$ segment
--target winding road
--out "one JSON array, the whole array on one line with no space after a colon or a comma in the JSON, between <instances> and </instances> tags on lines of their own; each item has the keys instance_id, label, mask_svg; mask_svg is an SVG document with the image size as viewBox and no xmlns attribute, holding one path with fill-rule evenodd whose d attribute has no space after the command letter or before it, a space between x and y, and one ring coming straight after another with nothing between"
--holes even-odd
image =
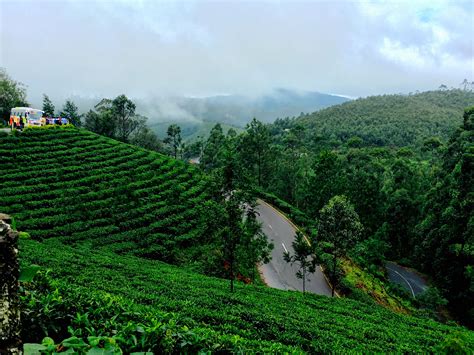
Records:
<instances>
[{"instance_id":1,"label":"winding road","mask_svg":"<svg viewBox=\"0 0 474 355\"><path fill-rule=\"evenodd\" d=\"M396 283L400 285L409 291L411 295L415 298L417 294L423 293L428 287L424 279L414 272L393 262L387 262L386 265L387 272L390 282Z\"/></svg>"},{"instance_id":2,"label":"winding road","mask_svg":"<svg viewBox=\"0 0 474 355\"><path fill-rule=\"evenodd\" d=\"M265 202L259 199L257 209L258 215L258 219L262 224L262 230L266 235L269 241L275 244L271 254L272 258L270 263L262 265L260 269L263 275L264 280L269 287L285 290L302 290L302 280L296 277L297 267L286 262L283 257L283 252L288 250L293 253L292 243L297 230L292 223L281 213L273 207ZM322 270L318 267L314 274L309 274L309 282L306 282L306 291L322 295L331 296L331 289L326 280Z\"/></svg>"}]
</instances>

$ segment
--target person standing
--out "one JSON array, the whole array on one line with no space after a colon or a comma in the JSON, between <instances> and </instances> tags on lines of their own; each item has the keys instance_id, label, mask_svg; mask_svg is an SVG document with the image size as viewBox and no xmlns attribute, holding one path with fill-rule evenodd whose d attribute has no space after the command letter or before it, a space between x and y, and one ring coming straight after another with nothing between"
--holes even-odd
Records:
<instances>
[{"instance_id":1,"label":"person standing","mask_svg":"<svg viewBox=\"0 0 474 355\"><path fill-rule=\"evenodd\" d=\"M23 130L24 126L24 123L23 118L24 120L23 114L20 114L19 121L19 126L20 130Z\"/></svg>"}]
</instances>

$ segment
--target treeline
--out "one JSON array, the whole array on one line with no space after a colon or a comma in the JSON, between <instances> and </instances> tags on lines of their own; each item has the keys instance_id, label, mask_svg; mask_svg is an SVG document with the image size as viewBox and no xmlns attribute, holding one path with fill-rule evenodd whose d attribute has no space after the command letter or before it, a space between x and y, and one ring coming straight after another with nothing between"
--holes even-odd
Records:
<instances>
[{"instance_id":1,"label":"treeline","mask_svg":"<svg viewBox=\"0 0 474 355\"><path fill-rule=\"evenodd\" d=\"M301 125L306 129L304 139L310 147L323 145L335 147L345 144L353 137L358 137L362 146L374 146L419 147L426 139L435 136L443 140L448 139L454 129L462 123L462 109L474 103L474 91L457 89L450 90L439 90L407 95L389 95L375 96L351 101L309 114L303 114L295 118L278 119L272 127L272 133L276 135L282 135L285 129Z\"/></svg>"}]
</instances>

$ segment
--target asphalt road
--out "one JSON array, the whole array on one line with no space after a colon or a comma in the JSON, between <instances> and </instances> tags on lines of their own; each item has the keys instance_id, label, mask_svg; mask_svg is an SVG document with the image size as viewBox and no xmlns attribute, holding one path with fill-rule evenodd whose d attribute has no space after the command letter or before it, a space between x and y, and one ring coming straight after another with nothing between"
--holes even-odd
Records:
<instances>
[{"instance_id":1,"label":"asphalt road","mask_svg":"<svg viewBox=\"0 0 474 355\"><path fill-rule=\"evenodd\" d=\"M387 262L386 267L389 279L391 282L396 283L400 285L409 291L413 297L425 291L428 287L424 279L414 272L393 262Z\"/></svg>"},{"instance_id":2,"label":"asphalt road","mask_svg":"<svg viewBox=\"0 0 474 355\"><path fill-rule=\"evenodd\" d=\"M258 214L258 219L262 224L262 230L274 245L271 256L272 256L270 263L264 264L261 268L265 281L269 287L285 290L298 290L302 291L302 280L296 277L297 268L296 264L292 266L283 259L283 252L287 250L293 253L292 243L295 237L296 231L292 224L279 212L271 206L258 199L258 205L257 210ZM314 274L309 274L309 282L306 282L306 291L322 295L331 296L331 290L319 266Z\"/></svg>"}]
</instances>

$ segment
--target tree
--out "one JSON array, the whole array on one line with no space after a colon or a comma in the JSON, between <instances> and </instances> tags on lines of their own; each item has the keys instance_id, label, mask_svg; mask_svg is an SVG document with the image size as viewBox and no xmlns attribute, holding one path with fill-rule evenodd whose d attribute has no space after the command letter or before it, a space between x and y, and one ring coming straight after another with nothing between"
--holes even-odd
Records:
<instances>
[{"instance_id":1,"label":"tree","mask_svg":"<svg viewBox=\"0 0 474 355\"><path fill-rule=\"evenodd\" d=\"M202 156L201 165L207 171L220 167L222 164L224 146L226 138L223 133L222 125L216 124L211 130L210 134L204 147Z\"/></svg>"},{"instance_id":2,"label":"tree","mask_svg":"<svg viewBox=\"0 0 474 355\"><path fill-rule=\"evenodd\" d=\"M240 243L241 247L238 256L239 263L243 266L245 272L248 272L253 281L255 278L256 265L265 264L269 262L271 258L271 250L273 250L274 246L273 244L268 242L266 235L262 232L261 225L257 219L257 214L255 200L252 200L248 202L244 220L244 228Z\"/></svg>"},{"instance_id":3,"label":"tree","mask_svg":"<svg viewBox=\"0 0 474 355\"><path fill-rule=\"evenodd\" d=\"M296 263L298 267L298 271L296 273L297 278L302 279L303 285L303 294L305 291L305 287L306 277L307 273L314 273L316 269L316 264L314 258L309 259L314 251L311 244L301 232L297 231L295 238L296 239L292 242L292 246L294 250L294 254L292 256L289 251L284 252L284 260L292 265Z\"/></svg>"},{"instance_id":4,"label":"tree","mask_svg":"<svg viewBox=\"0 0 474 355\"><path fill-rule=\"evenodd\" d=\"M442 166L436 178L437 182L425 197L424 218L417 226L416 230L418 234L413 258L423 270L432 275L436 283L444 293L443 295L449 302L448 308L469 326L474 326L474 308L473 304L474 294L473 279L470 267L474 264L474 120L474 106L465 109L462 126L455 131L448 143L442 161Z\"/></svg>"},{"instance_id":5,"label":"tree","mask_svg":"<svg viewBox=\"0 0 474 355\"><path fill-rule=\"evenodd\" d=\"M74 103L73 101L69 100L67 100L60 114L61 117L64 117L68 119L70 123L71 123L76 126L80 127L82 123L81 122L81 116L78 112L78 108Z\"/></svg>"},{"instance_id":6,"label":"tree","mask_svg":"<svg viewBox=\"0 0 474 355\"><path fill-rule=\"evenodd\" d=\"M0 68L0 117L3 121L7 122L10 116L11 109L15 107L29 106L26 99L26 89L23 84L18 82L11 79L3 68Z\"/></svg>"},{"instance_id":7,"label":"tree","mask_svg":"<svg viewBox=\"0 0 474 355\"><path fill-rule=\"evenodd\" d=\"M128 142L130 135L138 129L143 125L145 121L144 117L135 114L136 105L129 99L125 95L121 95L112 100L112 112L116 121L117 135L118 139L124 142Z\"/></svg>"},{"instance_id":8,"label":"tree","mask_svg":"<svg viewBox=\"0 0 474 355\"><path fill-rule=\"evenodd\" d=\"M116 122L113 118L111 110L104 110L96 111L90 110L85 116L85 128L89 130L98 134L106 136L106 137L115 138L116 126Z\"/></svg>"},{"instance_id":9,"label":"tree","mask_svg":"<svg viewBox=\"0 0 474 355\"><path fill-rule=\"evenodd\" d=\"M50 117L54 116L55 107L48 95L44 94L43 95L43 105L42 109L47 117Z\"/></svg>"},{"instance_id":10,"label":"tree","mask_svg":"<svg viewBox=\"0 0 474 355\"><path fill-rule=\"evenodd\" d=\"M128 142L130 138L144 127L147 119L143 116L135 114L135 104L124 95L120 95L113 100L105 98L95 105L95 111L89 111L85 117L85 127L90 130L96 133L120 140L124 142Z\"/></svg>"},{"instance_id":11,"label":"tree","mask_svg":"<svg viewBox=\"0 0 474 355\"><path fill-rule=\"evenodd\" d=\"M243 160L250 171L256 175L258 186L262 186L263 178L264 173L269 162L268 157L270 150L270 134L268 128L261 122L254 118L246 127L246 131L243 136L240 146L241 155Z\"/></svg>"},{"instance_id":12,"label":"tree","mask_svg":"<svg viewBox=\"0 0 474 355\"><path fill-rule=\"evenodd\" d=\"M163 147L162 143L157 136L151 129L146 126L143 126L130 137L130 143L143 148L159 152L163 152Z\"/></svg>"},{"instance_id":13,"label":"tree","mask_svg":"<svg viewBox=\"0 0 474 355\"><path fill-rule=\"evenodd\" d=\"M235 173L236 169L236 156L230 151L226 151L225 162L224 166L216 171L213 176L217 182L217 197L221 202L225 211L224 226L221 233L222 239L222 248L225 268L227 272L227 277L230 281L230 290L234 293L234 281L238 272L249 272L253 275L256 264L262 262L267 263L270 258L270 252L274 245L269 244L265 236L261 231L260 225L256 219L256 202L254 197L243 189L239 188L238 181Z\"/></svg>"},{"instance_id":14,"label":"tree","mask_svg":"<svg viewBox=\"0 0 474 355\"><path fill-rule=\"evenodd\" d=\"M319 223L319 235L321 239L331 243L333 259L331 270L332 296L334 296L334 291L337 283L336 276L337 258L346 255L347 251L355 245L359 240L362 233L363 227L359 220L359 217L355 211L353 206L344 195L337 195L330 199L328 203L321 209Z\"/></svg>"},{"instance_id":15,"label":"tree","mask_svg":"<svg viewBox=\"0 0 474 355\"><path fill-rule=\"evenodd\" d=\"M170 148L175 159L177 160L180 149L182 142L181 133L181 129L178 125L174 124L173 124L168 127L167 132L167 136L164 140L164 143L168 144Z\"/></svg>"}]
</instances>

